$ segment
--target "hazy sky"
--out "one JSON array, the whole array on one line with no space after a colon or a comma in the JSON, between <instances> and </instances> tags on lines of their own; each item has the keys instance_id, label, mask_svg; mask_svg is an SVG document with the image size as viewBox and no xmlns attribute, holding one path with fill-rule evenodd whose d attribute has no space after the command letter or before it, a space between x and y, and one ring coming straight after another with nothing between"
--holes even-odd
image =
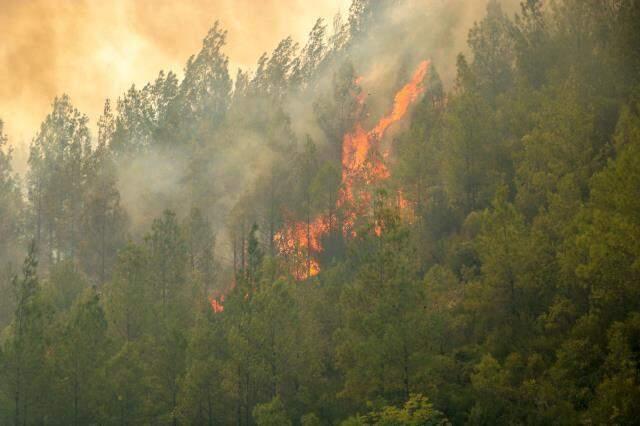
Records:
<instances>
[{"instance_id":1,"label":"hazy sky","mask_svg":"<svg viewBox=\"0 0 640 426\"><path fill-rule=\"evenodd\" d=\"M350 0L42 0L0 0L0 113L11 142L18 147L18 157L24 157L24 146L30 141L50 107L53 97L62 93L68 93L76 107L89 116L93 126L106 97L115 99L133 83L140 85L154 79L160 69L172 70L180 74L189 55L198 52L202 38L217 19L228 31L228 53L233 66L252 67L260 54L273 49L279 40L290 35L302 43L317 17L324 17L330 22L337 11L347 11Z\"/></svg>"}]
</instances>

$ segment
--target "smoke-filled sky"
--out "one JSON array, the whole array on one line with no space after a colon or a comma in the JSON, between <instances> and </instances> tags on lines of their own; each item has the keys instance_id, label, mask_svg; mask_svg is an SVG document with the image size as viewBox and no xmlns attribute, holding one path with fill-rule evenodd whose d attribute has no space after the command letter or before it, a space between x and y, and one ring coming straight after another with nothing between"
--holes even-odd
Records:
<instances>
[{"instance_id":1,"label":"smoke-filled sky","mask_svg":"<svg viewBox=\"0 0 640 426\"><path fill-rule=\"evenodd\" d=\"M252 67L262 51L271 51L280 39L290 35L302 44L317 17L324 17L330 23L335 13L347 11L350 0L195 0L175 1L171 0L0 0L0 28L2 32L0 47L0 114L10 139L17 148L19 157L49 110L53 96L68 92L77 108L88 115L94 124L106 97L115 99L133 83L140 85L154 79L160 69L172 70L180 75L188 56L197 52L208 29L219 19L228 32L228 45L226 50L234 67Z\"/></svg>"}]
</instances>

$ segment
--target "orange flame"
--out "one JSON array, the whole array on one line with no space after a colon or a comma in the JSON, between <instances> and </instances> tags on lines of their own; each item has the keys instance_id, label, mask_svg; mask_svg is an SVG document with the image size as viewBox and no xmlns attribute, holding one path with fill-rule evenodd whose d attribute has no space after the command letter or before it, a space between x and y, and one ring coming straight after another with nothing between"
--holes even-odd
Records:
<instances>
[{"instance_id":1,"label":"orange flame","mask_svg":"<svg viewBox=\"0 0 640 426\"><path fill-rule=\"evenodd\" d=\"M387 116L382 118L377 125L372 131L379 138L381 138L390 125L402 119L408 111L410 105L416 101L424 92L423 82L429 67L429 61L422 61L419 65L410 82L405 85L396 95L394 99L394 104L392 112Z\"/></svg>"},{"instance_id":2,"label":"orange flame","mask_svg":"<svg viewBox=\"0 0 640 426\"><path fill-rule=\"evenodd\" d=\"M357 218L367 213L371 202L371 194L367 189L373 184L387 179L390 175L384 160L389 152L380 153L377 148L390 126L404 118L410 107L424 92L423 82L429 68L429 61L422 61L409 82L396 93L392 110L389 114L380 119L374 128L367 132L361 123L356 123L353 130L344 136L342 152L342 184L338 197L337 206L343 208L344 216L342 231L345 236L355 236L354 226ZM281 255L287 256L293 260L295 278L301 280L317 275L320 271L319 263L314 257L323 250L321 240L330 230L329 218L320 215L310 223L302 222L289 223L286 227L275 235L274 239ZM356 99L361 108L365 97L364 93ZM400 198L399 204L405 204L406 200ZM358 78L355 83L359 84L362 79Z\"/></svg>"},{"instance_id":3,"label":"orange flame","mask_svg":"<svg viewBox=\"0 0 640 426\"><path fill-rule=\"evenodd\" d=\"M214 313L220 313L224 311L224 306L223 304L226 296L222 295L221 296L217 298L215 297L211 297L210 300L211 307Z\"/></svg>"},{"instance_id":4,"label":"orange flame","mask_svg":"<svg viewBox=\"0 0 640 426\"><path fill-rule=\"evenodd\" d=\"M323 216L319 216L309 223L303 222L293 222L283 229L275 234L274 239L279 253L293 260L294 268L293 273L298 280L302 280L317 275L320 270L319 265L316 259L312 258L311 254L323 251L321 240L322 236L329 232L330 226L328 219Z\"/></svg>"}]
</instances>

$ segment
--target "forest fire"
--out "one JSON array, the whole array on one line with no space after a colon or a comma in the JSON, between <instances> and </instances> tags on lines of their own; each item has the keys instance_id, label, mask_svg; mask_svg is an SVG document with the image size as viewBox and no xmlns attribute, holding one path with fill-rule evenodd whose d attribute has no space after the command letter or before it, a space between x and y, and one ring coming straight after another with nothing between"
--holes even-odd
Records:
<instances>
[{"instance_id":1,"label":"forest fire","mask_svg":"<svg viewBox=\"0 0 640 426\"><path fill-rule=\"evenodd\" d=\"M222 295L219 297L211 297L210 300L211 307L214 313L220 313L224 311L224 306L223 304L226 296Z\"/></svg>"},{"instance_id":2,"label":"forest fire","mask_svg":"<svg viewBox=\"0 0 640 426\"><path fill-rule=\"evenodd\" d=\"M321 215L309 222L292 222L284 229L276 234L275 238L280 254L292 259L295 266L293 273L296 278L301 280L318 274L320 270L319 263L312 257L314 253L318 253L322 251L321 237L329 232L330 228L329 218Z\"/></svg>"},{"instance_id":3,"label":"forest fire","mask_svg":"<svg viewBox=\"0 0 640 426\"><path fill-rule=\"evenodd\" d=\"M362 123L356 123L352 132L346 134L343 139L341 188L338 195L337 206L343 211L342 231L345 236L355 236L355 227L356 219L366 214L371 204L370 186L389 178L390 174L385 162L390 152L381 152L380 143L389 127L404 118L411 106L425 91L423 83L429 68L429 61L424 61L419 64L410 81L396 93L392 110L389 114L381 118L371 131L366 131ZM320 216L310 221L292 222L275 235L274 239L281 255L291 258L295 267L293 272L297 279L301 280L317 275L320 270L319 263L315 258L317 254L323 251L321 240L330 230L330 218ZM365 99L364 93L357 99L359 106L363 106ZM402 199L399 205L406 205L406 200ZM356 85L362 80L357 78Z\"/></svg>"},{"instance_id":4,"label":"forest fire","mask_svg":"<svg viewBox=\"0 0 640 426\"><path fill-rule=\"evenodd\" d=\"M0 425L305 425L640 424L640 0L191 0L180 2L145 0L106 2L36 0L1 0L0 93Z\"/></svg>"}]
</instances>

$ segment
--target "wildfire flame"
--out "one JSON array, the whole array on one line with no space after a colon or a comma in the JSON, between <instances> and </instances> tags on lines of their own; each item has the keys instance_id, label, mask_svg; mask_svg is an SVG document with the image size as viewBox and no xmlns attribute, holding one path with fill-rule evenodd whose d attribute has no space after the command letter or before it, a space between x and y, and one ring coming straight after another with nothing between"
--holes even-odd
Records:
<instances>
[{"instance_id":1,"label":"wildfire flame","mask_svg":"<svg viewBox=\"0 0 640 426\"><path fill-rule=\"evenodd\" d=\"M211 307L214 313L220 313L224 311L224 306L223 304L226 296L222 295L219 297L211 297L210 300Z\"/></svg>"},{"instance_id":2,"label":"wildfire flame","mask_svg":"<svg viewBox=\"0 0 640 426\"><path fill-rule=\"evenodd\" d=\"M342 231L345 236L355 236L354 226L357 218L367 212L371 203L371 194L367 188L390 177L390 173L384 161L389 152L379 153L379 144L390 126L404 118L410 107L425 91L423 83L429 68L429 61L424 61L419 64L410 81L395 94L392 111L381 119L370 131L366 131L360 122L356 123L353 130L344 136L342 151L342 184L338 196L337 205L344 213ZM297 279L302 280L317 275L320 271L319 262L313 257L323 251L321 239L330 231L330 218L319 216L309 223L303 221L297 222L289 222L274 238L280 254L292 259L295 267L293 272ZM365 98L364 94L356 98L361 108L364 103ZM399 206L405 205L407 201L399 194ZM358 78L354 83L359 84L362 78Z\"/></svg>"},{"instance_id":3,"label":"wildfire flame","mask_svg":"<svg viewBox=\"0 0 640 426\"><path fill-rule=\"evenodd\" d=\"M318 253L323 250L321 240L322 236L327 234L330 228L329 219L324 216L318 216L311 223L303 222L292 222L282 230L277 233L274 238L277 244L278 250L280 254L286 256L293 261L295 268L293 272L297 279L301 280L311 276L317 275L320 271L319 263L310 255L313 253Z\"/></svg>"}]
</instances>

